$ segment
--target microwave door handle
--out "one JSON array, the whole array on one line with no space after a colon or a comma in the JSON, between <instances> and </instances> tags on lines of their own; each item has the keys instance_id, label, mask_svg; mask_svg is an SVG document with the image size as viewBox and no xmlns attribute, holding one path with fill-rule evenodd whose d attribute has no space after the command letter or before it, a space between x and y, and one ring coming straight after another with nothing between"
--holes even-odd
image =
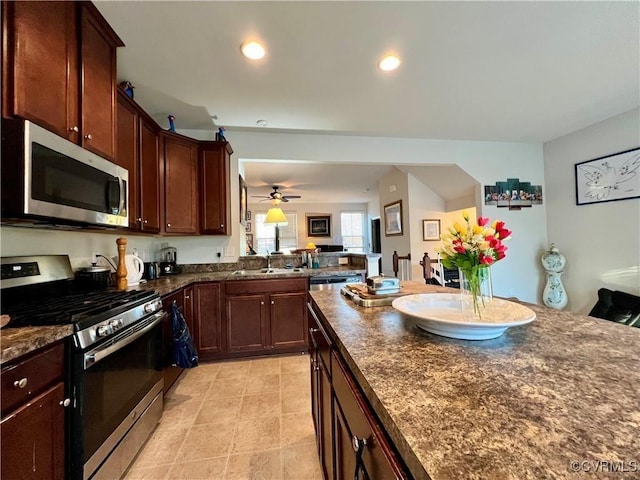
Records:
<instances>
[{"instance_id":1,"label":"microwave door handle","mask_svg":"<svg viewBox=\"0 0 640 480\"><path fill-rule=\"evenodd\" d=\"M123 178L119 178L120 194L120 198L118 214L122 215L126 208L126 193L127 189L126 186L126 182Z\"/></svg>"}]
</instances>

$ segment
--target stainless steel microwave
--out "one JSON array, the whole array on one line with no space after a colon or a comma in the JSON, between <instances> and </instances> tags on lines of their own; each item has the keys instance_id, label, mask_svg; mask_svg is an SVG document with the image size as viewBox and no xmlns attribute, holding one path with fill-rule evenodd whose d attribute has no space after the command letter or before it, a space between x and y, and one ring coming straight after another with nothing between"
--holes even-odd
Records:
<instances>
[{"instance_id":1,"label":"stainless steel microwave","mask_svg":"<svg viewBox=\"0 0 640 480\"><path fill-rule=\"evenodd\" d=\"M29 121L3 119L2 127L2 211L3 221L7 218L30 218L41 219L50 223L101 225L117 227L128 227L128 171L121 167Z\"/></svg>"}]
</instances>

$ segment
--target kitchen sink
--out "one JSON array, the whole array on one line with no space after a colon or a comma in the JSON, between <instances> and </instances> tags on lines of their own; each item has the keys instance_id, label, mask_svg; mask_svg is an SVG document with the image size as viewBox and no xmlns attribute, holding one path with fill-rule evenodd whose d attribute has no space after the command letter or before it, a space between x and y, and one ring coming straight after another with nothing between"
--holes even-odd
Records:
<instances>
[{"instance_id":1,"label":"kitchen sink","mask_svg":"<svg viewBox=\"0 0 640 480\"><path fill-rule=\"evenodd\" d=\"M299 273L305 271L301 268L264 268L259 270L237 270L232 272L232 275L244 275L267 274L280 274L295 273Z\"/></svg>"}]
</instances>

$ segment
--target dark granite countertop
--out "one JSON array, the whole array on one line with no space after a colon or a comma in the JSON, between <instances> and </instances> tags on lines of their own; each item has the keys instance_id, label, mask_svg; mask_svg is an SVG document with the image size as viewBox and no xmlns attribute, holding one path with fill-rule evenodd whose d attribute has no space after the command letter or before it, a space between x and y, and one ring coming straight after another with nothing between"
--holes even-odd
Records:
<instances>
[{"instance_id":1,"label":"dark granite countertop","mask_svg":"<svg viewBox=\"0 0 640 480\"><path fill-rule=\"evenodd\" d=\"M437 480L479 479L514 480L618 478L628 480L640 478L640 329L526 303L538 315L530 325L509 328L501 338L483 341L466 341L445 338L419 330L412 319L390 307L359 308L335 289L310 292L329 324L329 332L353 372L381 422L415 477ZM451 291L414 282L402 282L405 292L434 292ZM599 462L623 462L627 472L606 473L606 465L595 471ZM574 471L574 460L582 471Z\"/></svg>"},{"instance_id":2,"label":"dark granite countertop","mask_svg":"<svg viewBox=\"0 0 640 480\"><path fill-rule=\"evenodd\" d=\"M73 328L70 324L60 326L31 327L9 328L2 329L0 335L0 365L3 365L21 356L53 343L69 336L73 333Z\"/></svg>"}]
</instances>

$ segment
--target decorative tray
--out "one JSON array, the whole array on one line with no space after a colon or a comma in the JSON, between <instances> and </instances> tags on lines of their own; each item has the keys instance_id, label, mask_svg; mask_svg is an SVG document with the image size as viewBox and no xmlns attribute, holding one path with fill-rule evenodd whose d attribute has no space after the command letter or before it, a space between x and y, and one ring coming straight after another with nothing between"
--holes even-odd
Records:
<instances>
[{"instance_id":1,"label":"decorative tray","mask_svg":"<svg viewBox=\"0 0 640 480\"><path fill-rule=\"evenodd\" d=\"M349 284L341 288L341 294L352 300L357 306L369 307L390 306L395 298L407 294L401 292L390 294L373 294L369 293L367 284Z\"/></svg>"}]
</instances>

